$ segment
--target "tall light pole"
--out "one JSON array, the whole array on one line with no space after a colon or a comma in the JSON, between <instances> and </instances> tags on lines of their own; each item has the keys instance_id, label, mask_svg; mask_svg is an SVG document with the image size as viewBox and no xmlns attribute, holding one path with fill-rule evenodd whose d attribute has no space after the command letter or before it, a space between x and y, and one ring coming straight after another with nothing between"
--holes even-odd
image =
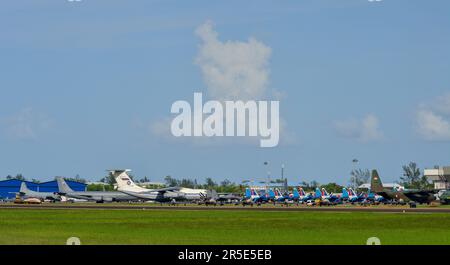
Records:
<instances>
[{"instance_id":1,"label":"tall light pole","mask_svg":"<svg viewBox=\"0 0 450 265\"><path fill-rule=\"evenodd\" d=\"M353 165L353 169L351 175L354 175L356 178L356 168L357 164L359 161L358 159L354 158L352 161ZM358 187L353 187L356 188Z\"/></svg>"},{"instance_id":2,"label":"tall light pole","mask_svg":"<svg viewBox=\"0 0 450 265\"><path fill-rule=\"evenodd\" d=\"M353 166L353 171L357 170L356 169L356 166L359 161L359 160L355 158L355 159L352 160Z\"/></svg>"},{"instance_id":3,"label":"tall light pole","mask_svg":"<svg viewBox=\"0 0 450 265\"><path fill-rule=\"evenodd\" d=\"M285 163L281 164L281 177L284 182L283 185L284 183L284 192L287 192L287 179L284 179L284 174L285 164L283 164Z\"/></svg>"},{"instance_id":4,"label":"tall light pole","mask_svg":"<svg viewBox=\"0 0 450 265\"><path fill-rule=\"evenodd\" d=\"M270 186L270 174L271 174L269 170L269 162L267 161L265 161L264 164L266 166L267 174L267 186Z\"/></svg>"}]
</instances>

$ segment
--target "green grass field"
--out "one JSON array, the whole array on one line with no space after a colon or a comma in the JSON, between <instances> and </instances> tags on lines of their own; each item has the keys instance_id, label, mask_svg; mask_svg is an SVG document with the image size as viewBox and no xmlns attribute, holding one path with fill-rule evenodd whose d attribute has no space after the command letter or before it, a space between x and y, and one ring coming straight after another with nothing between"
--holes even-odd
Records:
<instances>
[{"instance_id":1,"label":"green grass field","mask_svg":"<svg viewBox=\"0 0 450 265\"><path fill-rule=\"evenodd\" d=\"M317 212L278 212L248 211L191 211L145 210L30 210L0 209L0 244L65 244L67 238L74 236L81 239L82 244L364 244L369 237L379 237L382 244L450 244L450 214L390 213L339 213Z\"/></svg>"}]
</instances>

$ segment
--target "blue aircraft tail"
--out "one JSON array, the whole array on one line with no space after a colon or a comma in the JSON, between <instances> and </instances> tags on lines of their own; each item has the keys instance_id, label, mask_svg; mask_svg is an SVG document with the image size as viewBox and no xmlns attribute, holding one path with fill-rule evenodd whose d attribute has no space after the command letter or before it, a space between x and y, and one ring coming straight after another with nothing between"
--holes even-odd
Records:
<instances>
[{"instance_id":1,"label":"blue aircraft tail","mask_svg":"<svg viewBox=\"0 0 450 265\"><path fill-rule=\"evenodd\" d=\"M251 192L250 188L246 188L245 193L245 195L246 199L250 199L251 197Z\"/></svg>"},{"instance_id":2,"label":"blue aircraft tail","mask_svg":"<svg viewBox=\"0 0 450 265\"><path fill-rule=\"evenodd\" d=\"M349 194L347 189L345 188L343 188L342 191L342 198L347 198L345 199L349 198Z\"/></svg>"},{"instance_id":3,"label":"blue aircraft tail","mask_svg":"<svg viewBox=\"0 0 450 265\"><path fill-rule=\"evenodd\" d=\"M300 195L297 189L294 188L293 191L293 199L299 199L300 197Z\"/></svg>"},{"instance_id":4,"label":"blue aircraft tail","mask_svg":"<svg viewBox=\"0 0 450 265\"><path fill-rule=\"evenodd\" d=\"M273 190L274 189L269 189L269 197L270 199L274 199L275 198L275 194Z\"/></svg>"},{"instance_id":5,"label":"blue aircraft tail","mask_svg":"<svg viewBox=\"0 0 450 265\"><path fill-rule=\"evenodd\" d=\"M321 198L322 197L322 193L320 189L317 187L315 193L315 197L317 198Z\"/></svg>"}]
</instances>

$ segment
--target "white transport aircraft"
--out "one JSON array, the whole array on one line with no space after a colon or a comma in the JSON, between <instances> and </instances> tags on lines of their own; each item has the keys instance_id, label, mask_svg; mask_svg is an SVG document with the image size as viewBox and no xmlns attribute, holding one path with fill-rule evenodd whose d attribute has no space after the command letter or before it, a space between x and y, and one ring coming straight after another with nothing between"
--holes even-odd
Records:
<instances>
[{"instance_id":1,"label":"white transport aircraft","mask_svg":"<svg viewBox=\"0 0 450 265\"><path fill-rule=\"evenodd\" d=\"M118 187L118 191L134 196L141 199L148 200L164 201L181 200L199 200L207 196L207 191L203 189L192 189L180 187L173 187L157 189L149 189L141 187L135 184L128 174L126 173L132 170L127 169L123 170L108 170L114 177L116 181Z\"/></svg>"}]
</instances>

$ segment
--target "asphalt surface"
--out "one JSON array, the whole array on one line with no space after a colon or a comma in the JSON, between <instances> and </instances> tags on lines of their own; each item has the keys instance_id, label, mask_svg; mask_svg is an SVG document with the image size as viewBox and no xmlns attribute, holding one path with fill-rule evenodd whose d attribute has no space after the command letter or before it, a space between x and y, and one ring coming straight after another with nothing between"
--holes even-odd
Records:
<instances>
[{"instance_id":1,"label":"asphalt surface","mask_svg":"<svg viewBox=\"0 0 450 265\"><path fill-rule=\"evenodd\" d=\"M91 204L93 205L68 204L42 204L38 205L16 204L0 204L0 209L49 209L53 210L72 209L79 209L124 210L175 210L180 211L186 210L213 211L258 211L277 212L281 211L290 212L367 212L394 213L450 213L450 208L427 207L413 208L395 206L389 207L391 206L371 207L373 206L362 207L354 206L350 207L328 206L317 207L295 206L284 207L278 206L252 206L242 207L244 206L180 206L182 205L172 206L125 205Z\"/></svg>"}]
</instances>

